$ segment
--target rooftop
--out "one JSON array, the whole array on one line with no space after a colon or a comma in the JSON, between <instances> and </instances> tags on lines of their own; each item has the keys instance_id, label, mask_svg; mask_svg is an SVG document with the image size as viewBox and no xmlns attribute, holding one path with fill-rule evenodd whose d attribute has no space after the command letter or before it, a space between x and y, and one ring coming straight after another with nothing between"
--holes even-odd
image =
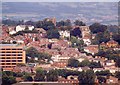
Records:
<instances>
[{"instance_id":1,"label":"rooftop","mask_svg":"<svg viewBox=\"0 0 120 85\"><path fill-rule=\"evenodd\" d=\"M18 46L18 44L0 44L0 46Z\"/></svg>"},{"instance_id":2,"label":"rooftop","mask_svg":"<svg viewBox=\"0 0 120 85\"><path fill-rule=\"evenodd\" d=\"M12 46L10 47L19 47L23 45L15 44L0 44L0 48Z\"/></svg>"}]
</instances>

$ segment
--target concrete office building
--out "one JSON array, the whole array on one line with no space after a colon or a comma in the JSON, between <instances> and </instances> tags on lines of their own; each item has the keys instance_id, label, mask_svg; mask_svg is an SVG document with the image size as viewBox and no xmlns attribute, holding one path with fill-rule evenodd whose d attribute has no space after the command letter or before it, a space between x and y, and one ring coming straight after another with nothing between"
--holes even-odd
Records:
<instances>
[{"instance_id":1,"label":"concrete office building","mask_svg":"<svg viewBox=\"0 0 120 85\"><path fill-rule=\"evenodd\" d=\"M13 66L14 67L19 63L25 63L26 59L26 55L24 50L23 45L11 44L0 44L0 67L2 67L4 71L5 70L12 70Z\"/></svg>"}]
</instances>

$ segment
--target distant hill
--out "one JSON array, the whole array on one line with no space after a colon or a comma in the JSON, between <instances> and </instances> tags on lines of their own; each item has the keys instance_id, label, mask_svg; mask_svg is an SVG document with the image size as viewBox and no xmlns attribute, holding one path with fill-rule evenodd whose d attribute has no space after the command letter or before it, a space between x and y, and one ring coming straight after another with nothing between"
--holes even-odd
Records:
<instances>
[{"instance_id":1,"label":"distant hill","mask_svg":"<svg viewBox=\"0 0 120 85\"><path fill-rule=\"evenodd\" d=\"M64 19L68 19L68 18L72 20L79 19L83 20L84 21L89 24L90 24L97 21L98 22L104 23L107 24L117 24L118 12L117 14L118 9L117 2L97 2L99 3L91 2L81 2L77 3L69 2L48 3L38 2L7 2L5 3L6 2L2 3L2 7L3 19L6 18L20 19L31 20L39 20L48 17L56 17L58 21L59 20Z\"/></svg>"}]
</instances>

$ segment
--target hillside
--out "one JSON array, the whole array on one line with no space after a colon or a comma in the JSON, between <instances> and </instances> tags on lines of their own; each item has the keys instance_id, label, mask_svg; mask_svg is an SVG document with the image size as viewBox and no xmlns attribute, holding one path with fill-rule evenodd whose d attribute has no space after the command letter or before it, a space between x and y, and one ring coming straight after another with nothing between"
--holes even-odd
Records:
<instances>
[{"instance_id":1,"label":"hillside","mask_svg":"<svg viewBox=\"0 0 120 85\"><path fill-rule=\"evenodd\" d=\"M61 3L63 2L55 3L47 3L37 2L39 3L33 2L5 2L7 3L3 3L2 6L3 19L7 17L8 18L18 19L33 20L39 20L48 17L56 17L58 21L59 20L64 19L68 19L68 18L72 20L79 19L83 20L84 21L89 24L97 21L98 22L104 23L107 24L117 24L118 12L117 14L118 8L117 3L115 2L97 2L99 3L91 2L83 2L75 3L67 2Z\"/></svg>"}]
</instances>

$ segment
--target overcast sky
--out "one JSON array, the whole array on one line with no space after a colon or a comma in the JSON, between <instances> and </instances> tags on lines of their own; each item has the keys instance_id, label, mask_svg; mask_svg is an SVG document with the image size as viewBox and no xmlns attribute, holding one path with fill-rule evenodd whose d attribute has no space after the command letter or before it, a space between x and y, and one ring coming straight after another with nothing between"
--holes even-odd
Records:
<instances>
[{"instance_id":1,"label":"overcast sky","mask_svg":"<svg viewBox=\"0 0 120 85\"><path fill-rule=\"evenodd\" d=\"M0 1L5 2L119 2L119 0L0 0Z\"/></svg>"}]
</instances>

